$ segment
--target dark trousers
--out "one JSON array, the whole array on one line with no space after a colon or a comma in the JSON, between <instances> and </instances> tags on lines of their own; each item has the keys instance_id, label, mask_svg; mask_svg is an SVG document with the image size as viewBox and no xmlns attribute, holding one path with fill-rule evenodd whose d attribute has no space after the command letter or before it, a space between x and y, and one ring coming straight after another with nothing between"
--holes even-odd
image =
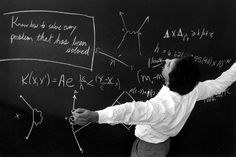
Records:
<instances>
[{"instance_id":1,"label":"dark trousers","mask_svg":"<svg viewBox=\"0 0 236 157\"><path fill-rule=\"evenodd\" d=\"M143 141L138 138L134 141L130 157L166 157L169 151L170 145L170 138L165 141L161 143L156 144L150 143Z\"/></svg>"}]
</instances>

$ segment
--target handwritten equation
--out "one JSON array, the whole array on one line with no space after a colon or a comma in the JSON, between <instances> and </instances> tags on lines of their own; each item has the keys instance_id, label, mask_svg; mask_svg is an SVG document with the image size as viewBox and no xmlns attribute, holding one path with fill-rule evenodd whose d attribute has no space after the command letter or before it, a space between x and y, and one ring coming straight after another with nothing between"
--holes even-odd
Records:
<instances>
[{"instance_id":1,"label":"handwritten equation","mask_svg":"<svg viewBox=\"0 0 236 157\"><path fill-rule=\"evenodd\" d=\"M192 29L187 31L183 31L183 28L180 28L176 29L167 29L164 34L163 39L179 39L184 42L187 42L191 40L192 39L199 39L197 40L204 39L213 39L214 37L214 32L209 30L205 28L199 29L195 29L197 30Z\"/></svg>"},{"instance_id":2,"label":"handwritten equation","mask_svg":"<svg viewBox=\"0 0 236 157\"><path fill-rule=\"evenodd\" d=\"M201 28L191 28L179 27L171 29L166 27L156 34L148 35L142 38L144 28L151 30L153 22L149 15L142 18L137 28L132 27L128 28L128 23L132 19L127 19L121 11L117 15L117 19L122 21L121 30L116 27L110 31L118 32L121 37L113 46L101 44L102 48L94 44L97 43L96 39L95 18L84 14L45 10L26 10L20 11L4 13L4 17L8 22L6 27L10 29L7 35L7 41L11 50L11 58L1 58L0 63L5 62L16 61L45 62L53 64L65 65L74 68L78 68L78 73L74 74L64 71L63 66L61 73L57 74L53 72L37 71L33 68L29 68L26 72L20 72L20 76L17 77L17 81L23 89L34 87L45 87L44 90L54 86L56 90L65 89L69 89L74 90L72 110L81 106L76 106L76 102L79 97L78 91L82 94L86 93L85 91L91 89L97 89L102 92L111 91L115 93L123 90L111 106L121 104L126 101L136 101L132 96L151 98L158 94L158 89L155 88L160 85L163 78L161 71L166 58L180 58L186 55L192 55L196 63L207 66L221 68L232 62L232 58L220 58L216 56L209 56L196 52L184 52L182 47L178 48L168 43L172 41L183 44L184 46L191 42L211 40L215 39L215 31L203 25ZM20 97L24 102L32 111L32 121L30 129L26 139L28 140L33 128L43 123L42 111L32 107L21 94ZM69 121L73 135L81 153L84 152L76 136L80 130L91 123L77 129L72 121L75 120L70 116L64 118ZM122 48L129 47L129 37L135 37L136 41L134 46L138 47L137 53L122 51ZM212 97L204 100L204 103L215 101L218 98L231 94L228 88L224 93ZM112 73L103 73L104 69L100 69L99 64L101 61L109 70L113 70ZM168 47L163 49L163 41L167 43ZM81 70L89 70L90 73L84 74ZM20 114L16 113L15 118L20 119ZM123 125L129 131L131 126ZM104 94L102 99L110 99ZM39 121L36 120L35 115L40 117ZM122 65L121 70L116 64ZM147 47L142 44L147 43ZM97 93L93 93L95 98ZM85 100L89 102L94 100ZM106 48L106 52L102 51ZM131 81L127 81L127 77ZM118 52L121 55L117 56ZM154 37L159 36L159 38Z\"/></svg>"},{"instance_id":3,"label":"handwritten equation","mask_svg":"<svg viewBox=\"0 0 236 157\"><path fill-rule=\"evenodd\" d=\"M176 58L180 58L184 56L185 55L189 55L193 56L196 63L201 64L207 65L211 67L214 67L221 68L225 65L231 63L232 59L230 58L220 59L216 59L212 56L202 56L189 52L191 53L187 53L181 50L169 49L161 49L160 47L160 43L158 42L154 51L154 53L156 53L160 55L165 55L165 58L162 58L164 57L154 58L149 58L148 63L148 64L150 68L154 68L158 65L166 58L170 58L172 57Z\"/></svg>"},{"instance_id":4,"label":"handwritten equation","mask_svg":"<svg viewBox=\"0 0 236 157\"><path fill-rule=\"evenodd\" d=\"M90 78L86 75L78 74L76 78L71 77L64 74L60 74L60 75L56 77L51 75L52 74L47 73L40 75L33 71L31 71L21 76L21 85L24 86L37 86L35 87L44 86L55 86L63 88L71 88L76 87L80 89L81 90L85 90L85 88L88 88L97 86L102 90L108 86L116 88L118 91L121 87L121 84L119 78L116 78L112 76L108 76L103 74L96 74L96 76L92 78Z\"/></svg>"}]
</instances>

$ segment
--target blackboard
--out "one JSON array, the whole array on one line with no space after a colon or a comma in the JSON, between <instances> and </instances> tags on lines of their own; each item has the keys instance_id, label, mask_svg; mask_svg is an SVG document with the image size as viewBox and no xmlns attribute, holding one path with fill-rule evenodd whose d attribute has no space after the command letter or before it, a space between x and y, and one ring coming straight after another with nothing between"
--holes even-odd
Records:
<instances>
[{"instance_id":1,"label":"blackboard","mask_svg":"<svg viewBox=\"0 0 236 157\"><path fill-rule=\"evenodd\" d=\"M157 94L162 85L161 68L160 64L164 59L179 57L186 55L193 55L202 73L202 81L215 78L232 65L236 58L235 33L236 23L235 19L236 11L236 5L234 0L194 0L190 1L182 0L148 0L144 1L106 0L56 0L49 1L43 0L34 1L24 0L20 1L4 0L0 2L0 99L0 156L48 156L52 157L65 156L129 156L134 138L134 127L121 124L113 126L107 125L90 124L84 127L70 125L71 109L79 107L96 110L128 101L148 100ZM172 139L170 155L177 156L235 156L236 123L235 119L236 89L234 84L223 93L197 103L188 121L180 134Z\"/></svg>"}]
</instances>

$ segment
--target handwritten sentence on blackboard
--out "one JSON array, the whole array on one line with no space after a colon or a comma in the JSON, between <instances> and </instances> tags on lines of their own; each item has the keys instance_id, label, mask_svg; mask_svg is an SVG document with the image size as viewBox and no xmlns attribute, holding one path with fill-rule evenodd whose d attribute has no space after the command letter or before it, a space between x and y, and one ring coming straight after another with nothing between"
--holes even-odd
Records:
<instances>
[{"instance_id":1,"label":"handwritten sentence on blackboard","mask_svg":"<svg viewBox=\"0 0 236 157\"><path fill-rule=\"evenodd\" d=\"M77 28L77 26L69 25L65 25L57 24L56 22L47 24L46 23L45 21L40 22L42 23L37 23L32 20L31 20L27 22L26 22L22 20L17 16L12 16L11 19L11 28L19 27L24 28L41 29L57 30L60 31L68 31L70 34L70 36L74 33Z\"/></svg>"},{"instance_id":2,"label":"handwritten sentence on blackboard","mask_svg":"<svg viewBox=\"0 0 236 157\"><path fill-rule=\"evenodd\" d=\"M11 29L19 29L21 30L16 32L18 33L12 33L10 36L10 43L12 44L16 41L20 41L41 42L64 46L72 46L65 50L66 53L79 54L85 55L89 56L90 48L90 47L86 41L80 40L78 38L78 33L74 35L76 30L78 29L78 26L67 24L63 25L61 24L57 24L57 22L49 23L42 21L39 23L37 23L32 20L27 20L28 22L25 21L18 16L11 16ZM36 35L32 35L31 31L27 31L27 29L38 30L38 34ZM46 33L46 31L48 32L50 33ZM72 37L70 36L75 35Z\"/></svg>"}]
</instances>

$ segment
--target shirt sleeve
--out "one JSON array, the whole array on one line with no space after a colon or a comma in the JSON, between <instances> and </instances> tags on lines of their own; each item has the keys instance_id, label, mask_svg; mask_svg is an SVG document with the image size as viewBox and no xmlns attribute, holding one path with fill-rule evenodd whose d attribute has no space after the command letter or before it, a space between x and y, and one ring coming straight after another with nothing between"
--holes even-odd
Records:
<instances>
[{"instance_id":1,"label":"shirt sleeve","mask_svg":"<svg viewBox=\"0 0 236 157\"><path fill-rule=\"evenodd\" d=\"M131 125L149 125L156 124L163 121L167 116L172 115L175 113L175 107L174 102L168 93L168 91L163 90L161 90L165 92L160 93L160 92L153 98L149 100L144 102L142 101L137 101L129 102L119 105L108 107L102 110L97 111L99 116L99 118L98 123L102 123L113 124L121 123Z\"/></svg>"},{"instance_id":2,"label":"shirt sleeve","mask_svg":"<svg viewBox=\"0 0 236 157\"><path fill-rule=\"evenodd\" d=\"M140 101L135 101L109 107L106 108L102 110L97 111L99 115L99 118L98 123L102 123L113 124L121 123L130 125L145 124L145 125L150 124L156 123L157 121L161 121L165 112L170 112L166 110L169 110L168 106L161 103L153 98L149 100L144 102ZM163 107L166 106L167 106L167 107Z\"/></svg>"},{"instance_id":3,"label":"shirt sleeve","mask_svg":"<svg viewBox=\"0 0 236 157\"><path fill-rule=\"evenodd\" d=\"M141 124L146 123L151 121L150 117L153 113L153 108L152 103L151 105L149 101L144 102L138 101L139 102L132 101L134 102L129 102L119 105L111 106L106 108L102 110L97 111L99 115L99 118L98 123L104 123L113 124L122 123L131 125L134 124Z\"/></svg>"},{"instance_id":4,"label":"shirt sleeve","mask_svg":"<svg viewBox=\"0 0 236 157\"><path fill-rule=\"evenodd\" d=\"M236 63L234 63L228 70L222 73L219 77L214 80L209 80L202 82L201 82L197 85L198 95L197 101L202 100L203 100L214 95L220 94L221 93L225 91L232 83L236 81Z\"/></svg>"}]
</instances>

